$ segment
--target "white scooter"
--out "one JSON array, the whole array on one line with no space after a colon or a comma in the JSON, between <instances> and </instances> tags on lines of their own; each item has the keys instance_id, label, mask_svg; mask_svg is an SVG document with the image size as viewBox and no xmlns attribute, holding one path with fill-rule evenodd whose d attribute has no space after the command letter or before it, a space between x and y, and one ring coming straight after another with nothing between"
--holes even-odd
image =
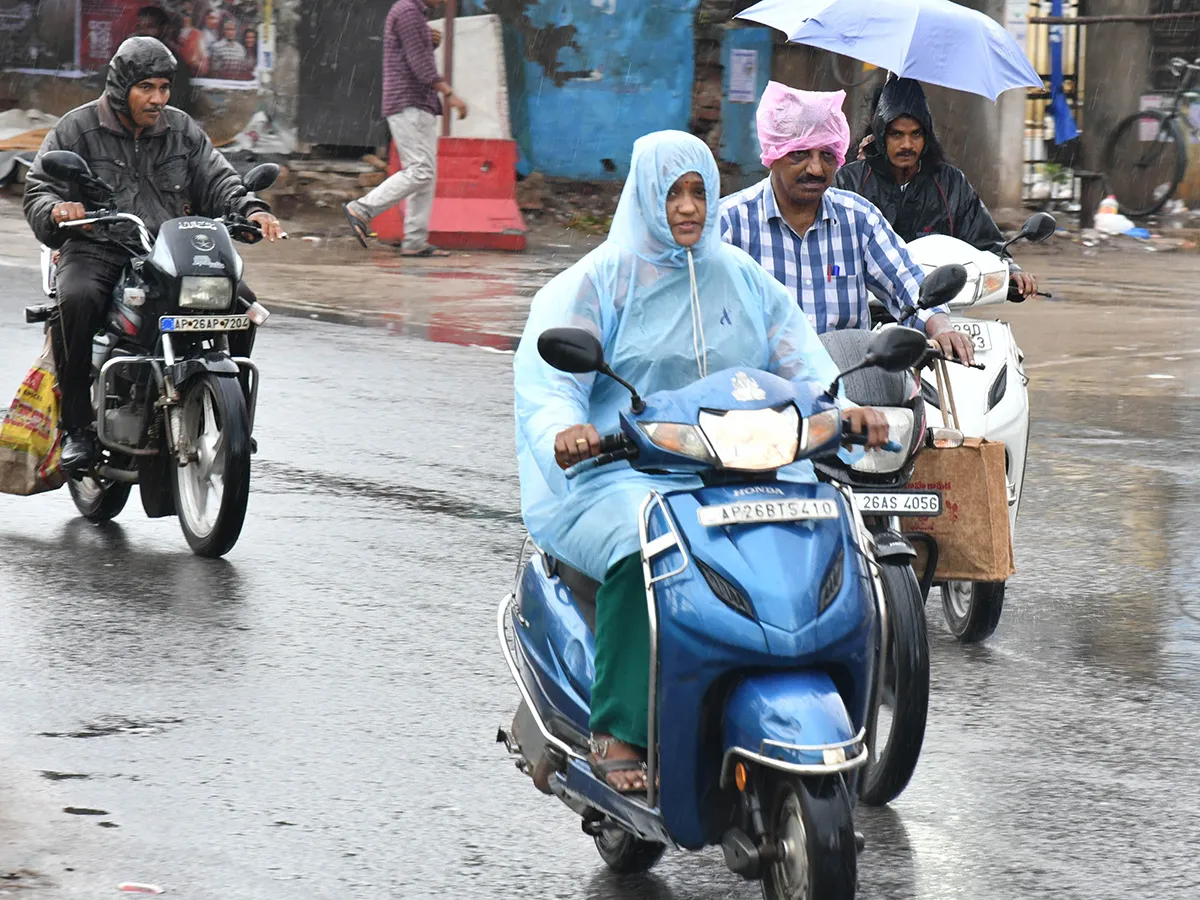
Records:
<instances>
[{"instance_id":1,"label":"white scooter","mask_svg":"<svg viewBox=\"0 0 1200 900\"><path fill-rule=\"evenodd\" d=\"M1005 244L1000 254L978 250L965 242L945 235L932 235L912 241L908 246L912 258L927 274L939 266L958 262L968 270L967 284L949 304L953 328L969 335L974 344L976 362L983 368L948 367L961 432L1005 444L1010 527L1015 530L1026 464L1030 418L1026 376L1022 365L1024 357L1006 321L966 318L961 314L968 309L1009 300L1020 302L1023 298L1011 290L1007 248L1018 240L1045 241L1056 232L1054 216L1040 212L1029 219L1016 236ZM945 618L954 636L965 644L984 640L996 630L1004 604L1005 582L948 582L941 585ZM934 373L927 369L923 375L922 388L929 425L944 426Z\"/></svg>"}]
</instances>

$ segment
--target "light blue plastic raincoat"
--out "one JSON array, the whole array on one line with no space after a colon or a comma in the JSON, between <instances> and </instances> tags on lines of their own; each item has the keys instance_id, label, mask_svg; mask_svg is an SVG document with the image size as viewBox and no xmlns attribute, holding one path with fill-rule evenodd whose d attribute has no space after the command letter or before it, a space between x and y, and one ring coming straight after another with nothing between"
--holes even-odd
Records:
<instances>
[{"instance_id":1,"label":"light blue plastic raincoat","mask_svg":"<svg viewBox=\"0 0 1200 900\"><path fill-rule=\"evenodd\" d=\"M720 241L718 230L719 173L711 151L700 139L679 131L665 131L643 137L635 143L630 171L606 242L543 287L535 297L514 362L516 433L523 519L538 547L598 580L619 560L639 550L637 518L640 505L652 487L662 491L701 486L695 476L651 476L636 472L623 462L599 468L568 483L554 457L555 436L565 428L589 422L602 434L619 431L619 412L629 407L629 393L610 378L591 374L571 375L554 370L537 354L537 337L546 329L558 326L582 327L599 336L610 366L644 395L684 387L706 373L737 366L760 368L792 380L829 386L838 371L804 315L785 289L743 251ZM693 326L693 281L689 273L688 252L674 241L666 217L666 195L677 179L692 171L704 178L708 212L701 238L692 250L700 328ZM812 465L801 461L780 472L781 479L814 481Z\"/></svg>"}]
</instances>

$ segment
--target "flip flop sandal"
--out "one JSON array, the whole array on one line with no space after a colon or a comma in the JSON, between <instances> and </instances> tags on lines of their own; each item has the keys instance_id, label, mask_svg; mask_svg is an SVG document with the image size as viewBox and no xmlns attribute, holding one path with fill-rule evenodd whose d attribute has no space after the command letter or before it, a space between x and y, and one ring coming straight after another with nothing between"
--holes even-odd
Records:
<instances>
[{"instance_id":1,"label":"flip flop sandal","mask_svg":"<svg viewBox=\"0 0 1200 900\"><path fill-rule=\"evenodd\" d=\"M609 775L622 772L641 772L645 781L646 771L646 764L638 759L625 759L595 760L589 757L588 762L593 774L602 781L611 789L625 795L643 795L647 792L645 787L621 789L614 786L608 779Z\"/></svg>"},{"instance_id":2,"label":"flip flop sandal","mask_svg":"<svg viewBox=\"0 0 1200 900\"><path fill-rule=\"evenodd\" d=\"M451 255L449 252L432 246L427 246L421 250L416 252L410 252L402 251L402 256L411 258L448 257Z\"/></svg>"},{"instance_id":3,"label":"flip flop sandal","mask_svg":"<svg viewBox=\"0 0 1200 900\"><path fill-rule=\"evenodd\" d=\"M353 232L357 240L364 249L368 249L369 246L367 240L369 233L367 223L353 212L350 208L349 204L345 204L342 209L345 217Z\"/></svg>"}]
</instances>

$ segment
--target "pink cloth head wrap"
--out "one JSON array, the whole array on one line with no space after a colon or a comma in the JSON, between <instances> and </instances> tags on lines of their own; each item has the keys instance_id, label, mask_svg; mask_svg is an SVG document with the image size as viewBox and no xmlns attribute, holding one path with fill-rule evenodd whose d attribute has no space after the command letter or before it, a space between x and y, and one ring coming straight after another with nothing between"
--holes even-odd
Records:
<instances>
[{"instance_id":1,"label":"pink cloth head wrap","mask_svg":"<svg viewBox=\"0 0 1200 900\"><path fill-rule=\"evenodd\" d=\"M839 167L844 164L850 140L848 123L842 108L846 95L844 91L828 92L815 92L792 89L771 80L766 88L757 110L757 130L762 152L762 164L769 168L774 162L792 152L817 149L831 151L835 156Z\"/></svg>"}]
</instances>

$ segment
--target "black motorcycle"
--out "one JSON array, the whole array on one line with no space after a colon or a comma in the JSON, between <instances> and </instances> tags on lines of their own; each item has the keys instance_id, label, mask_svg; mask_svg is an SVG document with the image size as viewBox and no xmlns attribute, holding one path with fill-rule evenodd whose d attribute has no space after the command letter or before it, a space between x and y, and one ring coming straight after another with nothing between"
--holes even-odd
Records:
<instances>
[{"instance_id":1,"label":"black motorcycle","mask_svg":"<svg viewBox=\"0 0 1200 900\"><path fill-rule=\"evenodd\" d=\"M858 779L858 797L869 805L884 805L897 797L909 783L920 755L927 717L930 681L928 639L923 607L937 560L937 544L918 533L902 533L900 519L941 515L941 492L907 490L917 455L927 446L961 446L963 435L950 429L928 429L919 382L912 370L890 372L876 366L857 370L842 379L847 397L857 404L876 408L888 419L891 447L868 450L851 465L834 456L813 461L819 478L851 486L857 507L873 537L890 623L881 704L869 763ZM865 357L873 333L858 329L823 333L820 338L838 368L846 370ZM937 306L956 296L966 283L967 272L961 265L950 265L934 270L921 286L921 308ZM912 567L917 554L912 541L923 541L929 552L929 562L919 581ZM931 345L925 361L938 355ZM902 320L915 310L908 309Z\"/></svg>"},{"instance_id":2,"label":"black motorcycle","mask_svg":"<svg viewBox=\"0 0 1200 900\"><path fill-rule=\"evenodd\" d=\"M139 216L113 209L100 209L59 227L90 228L89 238L124 248L132 257L114 291L106 325L92 340L92 388L98 456L91 470L71 478L68 487L79 512L93 523L111 520L123 510L132 486L137 483L146 514L153 518L175 515L194 554L220 558L236 544L244 522L249 494L252 435L259 380L257 369L248 358L230 356L228 334L265 323L267 310L238 296L243 263L231 240L253 243L263 239L259 226L242 217L186 217L167 221L153 240ZM69 151L50 151L42 157L42 167L51 177L77 186L86 197L113 199L114 190L92 174L84 159ZM245 175L244 184L251 193L267 188L278 178L279 166L262 164ZM57 329L56 304L27 307L26 321ZM55 299L55 254L43 247L43 287L50 298Z\"/></svg>"}]
</instances>

